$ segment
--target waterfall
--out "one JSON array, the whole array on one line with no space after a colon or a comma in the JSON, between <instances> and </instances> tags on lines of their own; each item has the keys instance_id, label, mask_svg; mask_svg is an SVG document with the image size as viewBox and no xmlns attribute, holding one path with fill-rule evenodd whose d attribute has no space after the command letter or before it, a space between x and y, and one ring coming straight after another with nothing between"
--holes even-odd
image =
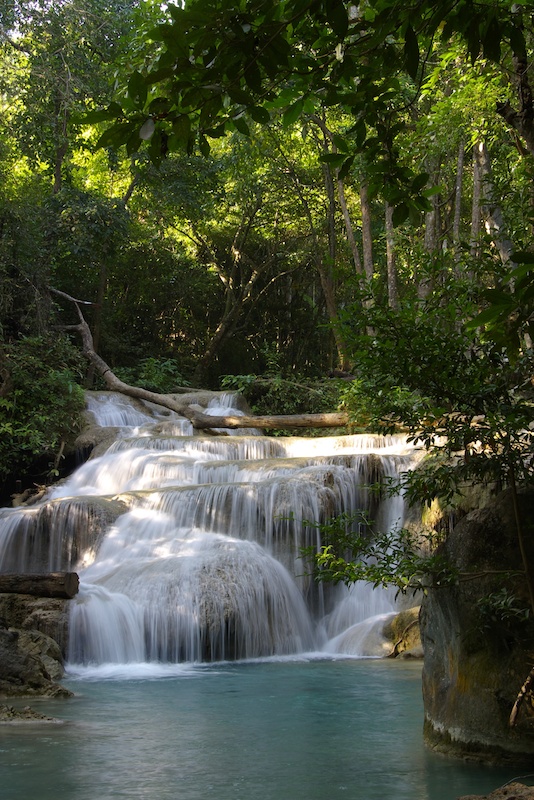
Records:
<instances>
[{"instance_id":1,"label":"waterfall","mask_svg":"<svg viewBox=\"0 0 534 800\"><path fill-rule=\"evenodd\" d=\"M35 506L0 510L0 572L75 570L80 574L80 592L71 603L69 659L72 664L215 661L319 651L361 655L363 634L396 607L391 593L359 583L351 588L320 586L308 575L301 548L321 546L318 524L342 513L364 512L384 530L403 524L403 497L381 498L367 487L410 467L414 452L402 438L359 435L311 438L263 436L259 431L219 431L219 435L195 435L188 421L150 404L133 403L114 393L88 393L88 408L98 426L118 428L118 437L105 453L86 462ZM205 402L207 413L238 413L233 396L219 395Z\"/></svg>"}]
</instances>

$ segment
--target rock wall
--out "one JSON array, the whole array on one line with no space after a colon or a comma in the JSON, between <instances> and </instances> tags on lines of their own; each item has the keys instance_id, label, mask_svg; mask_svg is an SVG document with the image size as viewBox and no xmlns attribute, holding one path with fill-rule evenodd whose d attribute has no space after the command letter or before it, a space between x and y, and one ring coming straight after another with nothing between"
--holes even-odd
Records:
<instances>
[{"instance_id":1,"label":"rock wall","mask_svg":"<svg viewBox=\"0 0 534 800\"><path fill-rule=\"evenodd\" d=\"M67 607L69 600L47 599L15 594L0 594L0 697L27 696L70 696L70 692L57 683L63 676L63 659L67 641Z\"/></svg>"},{"instance_id":2,"label":"rock wall","mask_svg":"<svg viewBox=\"0 0 534 800\"><path fill-rule=\"evenodd\" d=\"M425 710L424 732L427 743L435 749L448 754L494 762L532 763L534 752L534 705L531 696L523 703L516 727L510 727L509 717L518 693L534 663L534 620L520 620L512 608L529 608L528 594L518 542L511 494L503 493L487 507L470 513L454 529L443 546L444 553L461 573L477 573L476 577L461 577L455 585L431 591L423 601L420 618L422 643L424 648L423 691ZM519 507L530 560L534 565L534 492L520 494ZM491 595L501 597L500 612L487 601ZM507 610L503 589L516 598ZM515 571L514 575L504 575L503 570Z\"/></svg>"}]
</instances>

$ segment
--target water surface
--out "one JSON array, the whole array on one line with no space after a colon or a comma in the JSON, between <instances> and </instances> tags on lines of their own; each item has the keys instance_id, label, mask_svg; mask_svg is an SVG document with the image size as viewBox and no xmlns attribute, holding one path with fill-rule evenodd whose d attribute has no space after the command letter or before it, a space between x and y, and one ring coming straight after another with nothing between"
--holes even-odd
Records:
<instances>
[{"instance_id":1,"label":"water surface","mask_svg":"<svg viewBox=\"0 0 534 800\"><path fill-rule=\"evenodd\" d=\"M77 695L68 701L31 701L34 709L67 720L63 725L0 725L0 800L107 800L113 798L152 800L347 800L451 800L465 793L486 793L514 777L514 771L468 764L431 753L423 747L420 664L362 659L356 660L283 659L234 664L113 667L86 670L65 682Z\"/></svg>"}]
</instances>

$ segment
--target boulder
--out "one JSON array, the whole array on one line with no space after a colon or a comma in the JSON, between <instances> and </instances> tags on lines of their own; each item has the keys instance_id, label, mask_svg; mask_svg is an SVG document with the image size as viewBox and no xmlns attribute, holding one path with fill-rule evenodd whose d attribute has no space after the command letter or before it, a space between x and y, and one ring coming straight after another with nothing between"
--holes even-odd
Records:
<instances>
[{"instance_id":1,"label":"boulder","mask_svg":"<svg viewBox=\"0 0 534 800\"><path fill-rule=\"evenodd\" d=\"M502 494L485 508L471 512L458 523L443 545L442 552L459 571L461 577L455 584L432 590L423 599L420 618L422 643L424 651L423 690L425 713L424 732L427 743L434 749L448 754L490 762L531 764L534 753L534 707L532 695L527 692L515 725L510 725L510 713L533 664L534 640L534 621L519 612L529 608L528 594L516 529L512 495L508 492ZM534 564L534 491L521 493L518 499L529 561Z\"/></svg>"},{"instance_id":2,"label":"boulder","mask_svg":"<svg viewBox=\"0 0 534 800\"><path fill-rule=\"evenodd\" d=\"M382 630L382 635L390 642L392 649L389 657L414 658L422 658L423 654L420 635L419 624L419 607L417 606L400 612L387 621Z\"/></svg>"},{"instance_id":3,"label":"boulder","mask_svg":"<svg viewBox=\"0 0 534 800\"><path fill-rule=\"evenodd\" d=\"M29 695L62 696L70 696L70 692L56 683L64 676L63 660L67 644L68 600L54 598L39 598L28 595L10 594L0 594L0 696L25 696Z\"/></svg>"},{"instance_id":4,"label":"boulder","mask_svg":"<svg viewBox=\"0 0 534 800\"><path fill-rule=\"evenodd\" d=\"M50 637L36 631L25 632L9 627L3 621L0 625L0 696L71 696L70 692L55 682L52 676L62 674L61 654L57 646ZM48 671L51 667L53 675Z\"/></svg>"}]
</instances>

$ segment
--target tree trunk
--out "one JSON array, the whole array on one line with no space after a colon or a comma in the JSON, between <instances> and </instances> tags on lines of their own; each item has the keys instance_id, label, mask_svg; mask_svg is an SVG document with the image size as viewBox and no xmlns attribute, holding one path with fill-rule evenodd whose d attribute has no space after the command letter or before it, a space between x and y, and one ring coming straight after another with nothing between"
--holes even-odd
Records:
<instances>
[{"instance_id":1,"label":"tree trunk","mask_svg":"<svg viewBox=\"0 0 534 800\"><path fill-rule=\"evenodd\" d=\"M360 188L360 195L362 222L362 234L363 260L364 272L367 280L371 282L374 272L372 234L371 219L371 212L368 194L368 188L366 183L362 182Z\"/></svg>"},{"instance_id":2,"label":"tree trunk","mask_svg":"<svg viewBox=\"0 0 534 800\"><path fill-rule=\"evenodd\" d=\"M343 216L346 235L350 247L355 268L357 274L361 275L363 272L362 262L356 241L354 236L354 232L351 219L346 200L343 181L338 178L337 181L338 197Z\"/></svg>"},{"instance_id":3,"label":"tree trunk","mask_svg":"<svg viewBox=\"0 0 534 800\"><path fill-rule=\"evenodd\" d=\"M457 161L455 188L454 211L452 237L456 262L460 259L461 221L461 208L463 181L463 176L465 157L465 144L462 140L459 145Z\"/></svg>"},{"instance_id":4,"label":"tree trunk","mask_svg":"<svg viewBox=\"0 0 534 800\"><path fill-rule=\"evenodd\" d=\"M517 97L519 104L519 110L514 109L508 100L497 105L497 111L522 139L529 154L534 157L534 99L532 90L529 80L529 70L531 66L525 56L515 54L512 60L514 69L514 79Z\"/></svg>"},{"instance_id":5,"label":"tree trunk","mask_svg":"<svg viewBox=\"0 0 534 800\"><path fill-rule=\"evenodd\" d=\"M483 177L480 172L480 166L476 155L476 151L479 143L473 149L473 183L472 202L471 219L470 242L470 253L473 258L479 256L480 246L481 216L481 208L480 208L482 192L482 183Z\"/></svg>"},{"instance_id":6,"label":"tree trunk","mask_svg":"<svg viewBox=\"0 0 534 800\"><path fill-rule=\"evenodd\" d=\"M398 295L396 264L394 241L393 212L393 206L386 202L385 208L386 232L387 266L387 278L388 304L390 308L395 309L399 308Z\"/></svg>"},{"instance_id":7,"label":"tree trunk","mask_svg":"<svg viewBox=\"0 0 534 800\"><path fill-rule=\"evenodd\" d=\"M424 249L431 257L435 256L439 248L441 224L440 217L440 196L434 193L430 199L431 206L431 210L425 213ZM417 297L422 300L428 297L432 290L432 286L433 282L431 273L423 268L422 273L418 276L417 287ZM438 185L439 181L439 167L434 163L428 166L428 171L432 176L432 181L434 185Z\"/></svg>"},{"instance_id":8,"label":"tree trunk","mask_svg":"<svg viewBox=\"0 0 534 800\"><path fill-rule=\"evenodd\" d=\"M220 428L227 428L231 429L244 428L277 429L306 428L322 428L343 427L349 424L348 414L341 412L328 413L285 415L232 416L224 416L218 417L197 413L192 421L195 428L199 429Z\"/></svg>"},{"instance_id":9,"label":"tree trunk","mask_svg":"<svg viewBox=\"0 0 534 800\"><path fill-rule=\"evenodd\" d=\"M489 153L485 142L480 142L475 148L475 155L478 165L479 172L482 177L482 214L484 218L486 230L491 237L496 247L502 262L509 264L513 250L512 242L507 238L505 231L505 225L501 206L497 198L491 178L492 169Z\"/></svg>"},{"instance_id":10,"label":"tree trunk","mask_svg":"<svg viewBox=\"0 0 534 800\"><path fill-rule=\"evenodd\" d=\"M50 597L71 599L79 592L79 579L77 574L73 572L56 572L58 573L34 574L0 574L0 593L8 593L25 594L40 597Z\"/></svg>"}]
</instances>

